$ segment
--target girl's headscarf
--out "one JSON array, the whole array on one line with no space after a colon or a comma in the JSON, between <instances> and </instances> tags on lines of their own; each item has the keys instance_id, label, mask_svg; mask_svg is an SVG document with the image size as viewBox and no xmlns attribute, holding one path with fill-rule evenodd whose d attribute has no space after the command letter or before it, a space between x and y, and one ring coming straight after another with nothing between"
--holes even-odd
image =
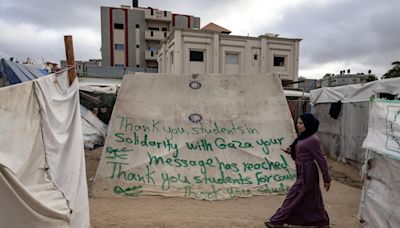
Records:
<instances>
[{"instance_id":1,"label":"girl's headscarf","mask_svg":"<svg viewBox=\"0 0 400 228\"><path fill-rule=\"evenodd\" d=\"M304 113L299 116L299 117L303 122L305 129L305 131L300 134L294 141L290 146L291 148L291 156L295 161L296 155L295 147L298 141L309 137L316 133L318 129L319 125L319 123L318 119L315 118L313 114L309 113Z\"/></svg>"}]
</instances>

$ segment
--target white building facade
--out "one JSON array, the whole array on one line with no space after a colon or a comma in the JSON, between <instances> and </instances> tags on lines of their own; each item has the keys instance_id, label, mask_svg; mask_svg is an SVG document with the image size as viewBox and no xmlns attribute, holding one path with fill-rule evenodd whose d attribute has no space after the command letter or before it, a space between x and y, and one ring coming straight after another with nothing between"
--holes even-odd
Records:
<instances>
[{"instance_id":1,"label":"white building facade","mask_svg":"<svg viewBox=\"0 0 400 228\"><path fill-rule=\"evenodd\" d=\"M268 34L257 37L250 37L230 35L218 32L199 30L175 29L169 35L166 40L162 41L158 55L159 73L186 74L192 74L197 73L201 74L218 73L230 74L237 73L273 73L278 74L282 81L297 81L298 77L299 57L299 44L302 39L292 38L283 38L273 34Z\"/></svg>"}]
</instances>

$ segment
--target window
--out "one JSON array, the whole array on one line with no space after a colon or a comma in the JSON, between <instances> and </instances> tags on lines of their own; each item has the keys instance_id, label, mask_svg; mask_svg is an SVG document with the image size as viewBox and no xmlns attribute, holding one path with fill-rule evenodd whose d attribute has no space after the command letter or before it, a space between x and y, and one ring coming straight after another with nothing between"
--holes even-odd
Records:
<instances>
[{"instance_id":1,"label":"window","mask_svg":"<svg viewBox=\"0 0 400 228\"><path fill-rule=\"evenodd\" d=\"M203 62L203 51L190 51L190 61L199 62Z\"/></svg>"},{"instance_id":2,"label":"window","mask_svg":"<svg viewBox=\"0 0 400 228\"><path fill-rule=\"evenodd\" d=\"M283 56L274 56L274 61L273 65L274 64L273 66L285 66L285 57Z\"/></svg>"},{"instance_id":3,"label":"window","mask_svg":"<svg viewBox=\"0 0 400 228\"><path fill-rule=\"evenodd\" d=\"M137 65L135 66L138 68L141 66Z\"/></svg>"},{"instance_id":4,"label":"window","mask_svg":"<svg viewBox=\"0 0 400 228\"><path fill-rule=\"evenodd\" d=\"M378 93L377 96L378 98L388 100L396 100L398 96L397 94L393 95L388 93Z\"/></svg>"},{"instance_id":5,"label":"window","mask_svg":"<svg viewBox=\"0 0 400 228\"><path fill-rule=\"evenodd\" d=\"M254 54L253 59L256 60L258 59L258 54Z\"/></svg>"},{"instance_id":6,"label":"window","mask_svg":"<svg viewBox=\"0 0 400 228\"><path fill-rule=\"evenodd\" d=\"M115 67L124 67L124 64L115 64Z\"/></svg>"},{"instance_id":7,"label":"window","mask_svg":"<svg viewBox=\"0 0 400 228\"><path fill-rule=\"evenodd\" d=\"M174 57L173 52L170 52L170 64L173 64L174 62Z\"/></svg>"},{"instance_id":8,"label":"window","mask_svg":"<svg viewBox=\"0 0 400 228\"><path fill-rule=\"evenodd\" d=\"M150 11L151 9L151 15L154 15L154 11L151 7Z\"/></svg>"},{"instance_id":9,"label":"window","mask_svg":"<svg viewBox=\"0 0 400 228\"><path fill-rule=\"evenodd\" d=\"M124 29L124 24L118 23L114 23L114 29Z\"/></svg>"},{"instance_id":10,"label":"window","mask_svg":"<svg viewBox=\"0 0 400 228\"><path fill-rule=\"evenodd\" d=\"M123 51L124 49L124 44L115 44L115 50L118 50Z\"/></svg>"},{"instance_id":11,"label":"window","mask_svg":"<svg viewBox=\"0 0 400 228\"><path fill-rule=\"evenodd\" d=\"M164 17L167 17L167 11L164 11Z\"/></svg>"},{"instance_id":12,"label":"window","mask_svg":"<svg viewBox=\"0 0 400 228\"><path fill-rule=\"evenodd\" d=\"M136 48L139 48L139 45L136 45Z\"/></svg>"},{"instance_id":13,"label":"window","mask_svg":"<svg viewBox=\"0 0 400 228\"><path fill-rule=\"evenodd\" d=\"M140 28L139 24L136 24L136 28Z\"/></svg>"},{"instance_id":14,"label":"window","mask_svg":"<svg viewBox=\"0 0 400 228\"><path fill-rule=\"evenodd\" d=\"M152 30L150 36L153 37L154 35L153 31Z\"/></svg>"},{"instance_id":15,"label":"window","mask_svg":"<svg viewBox=\"0 0 400 228\"><path fill-rule=\"evenodd\" d=\"M167 28L162 28L162 31L167 31Z\"/></svg>"},{"instance_id":16,"label":"window","mask_svg":"<svg viewBox=\"0 0 400 228\"><path fill-rule=\"evenodd\" d=\"M159 31L159 28L155 27L149 27L148 29L152 31Z\"/></svg>"},{"instance_id":17,"label":"window","mask_svg":"<svg viewBox=\"0 0 400 228\"><path fill-rule=\"evenodd\" d=\"M226 53L225 60L225 64L233 64L238 65L239 63L239 54L237 53Z\"/></svg>"}]
</instances>

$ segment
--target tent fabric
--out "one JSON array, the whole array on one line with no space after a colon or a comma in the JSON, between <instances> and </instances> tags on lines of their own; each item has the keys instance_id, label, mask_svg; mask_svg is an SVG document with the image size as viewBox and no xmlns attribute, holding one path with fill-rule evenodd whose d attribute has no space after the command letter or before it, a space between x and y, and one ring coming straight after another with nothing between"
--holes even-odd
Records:
<instances>
[{"instance_id":1,"label":"tent fabric","mask_svg":"<svg viewBox=\"0 0 400 228\"><path fill-rule=\"evenodd\" d=\"M83 152L82 137L77 85L76 81L67 91L59 86L66 83L67 73L60 76L52 75L35 80L0 89L1 104L0 115L0 150L1 183L0 194L2 200L2 206L0 210L0 221L8 227L34 227L89 227L89 218L86 179Z\"/></svg>"},{"instance_id":2,"label":"tent fabric","mask_svg":"<svg viewBox=\"0 0 400 228\"><path fill-rule=\"evenodd\" d=\"M363 183L362 193L360 203L359 213L360 227L365 228L388 227L400 227L400 220L398 213L400 210L400 195L398 190L400 189L400 179L398 174L400 169L400 160L394 159L383 154L373 151L369 151L367 154L365 164L366 168L363 174L366 177ZM370 169L367 168L369 165Z\"/></svg>"},{"instance_id":3,"label":"tent fabric","mask_svg":"<svg viewBox=\"0 0 400 228\"><path fill-rule=\"evenodd\" d=\"M358 166L364 163L365 151L362 147L364 140L367 135L368 131L369 108L371 99L375 97L379 97L381 93L395 95L399 95L400 89L400 78L387 79L375 81L363 84L358 84L335 87L326 87L311 91L310 101L312 105L312 112L317 115L320 120L320 127L318 133L320 137L322 146L327 154L334 159L343 159L355 163L354 165ZM339 102L343 103L336 120L330 116L330 106Z\"/></svg>"},{"instance_id":4,"label":"tent fabric","mask_svg":"<svg viewBox=\"0 0 400 228\"><path fill-rule=\"evenodd\" d=\"M394 159L400 160L400 100L374 100L371 105L370 111L370 115L368 125L368 133L366 137L362 146L366 148L393 158Z\"/></svg>"},{"instance_id":5,"label":"tent fabric","mask_svg":"<svg viewBox=\"0 0 400 228\"><path fill-rule=\"evenodd\" d=\"M362 222L360 227L400 227L400 219L398 215L400 208L400 195L398 190L400 189L400 178L398 174L400 169L400 100L373 100L369 111L368 134L364 141L363 146L367 151L363 172L365 179L363 183L362 195L360 203L359 218Z\"/></svg>"},{"instance_id":6,"label":"tent fabric","mask_svg":"<svg viewBox=\"0 0 400 228\"><path fill-rule=\"evenodd\" d=\"M368 83L362 84L357 84L349 85L334 87L325 87L318 89L310 91L310 101L312 105L322 103L334 103L340 100L342 103L361 102L369 101L372 97L376 97L380 93L388 93L393 95L400 94L400 78L391 78L393 79L388 79L373 81Z\"/></svg>"},{"instance_id":7,"label":"tent fabric","mask_svg":"<svg viewBox=\"0 0 400 228\"><path fill-rule=\"evenodd\" d=\"M27 65L13 62L8 60L2 59L1 61L3 72L7 80L10 84L15 84L23 82L29 81L48 75L48 73L46 70L37 68L37 67Z\"/></svg>"},{"instance_id":8,"label":"tent fabric","mask_svg":"<svg viewBox=\"0 0 400 228\"><path fill-rule=\"evenodd\" d=\"M85 161L83 145L79 99L78 80L75 80L70 87L64 86L68 83L67 70L61 76L52 75L34 81L36 87L35 90L41 110L43 136L49 171L50 175L55 184L65 195L73 212L70 223L71 227L89 227L89 206L88 202Z\"/></svg>"},{"instance_id":9,"label":"tent fabric","mask_svg":"<svg viewBox=\"0 0 400 228\"><path fill-rule=\"evenodd\" d=\"M132 197L147 195L175 196L211 200L218 200L267 194L285 194L295 179L294 161L280 149L288 147L295 137L294 126L279 78L273 74L191 75L149 74L124 75L110 124L108 134L94 182L92 192L95 197Z\"/></svg>"},{"instance_id":10,"label":"tent fabric","mask_svg":"<svg viewBox=\"0 0 400 228\"><path fill-rule=\"evenodd\" d=\"M70 219L70 213L67 201L60 191L54 187L50 177L46 171L45 155L43 146L42 133L40 124L41 118L39 111L39 106L35 97L33 82L29 82L0 89L0 98L1 102L0 117L0 194L1 200L0 215L0 219L2 227L26 227L28 223L30 227L68 227L68 223Z\"/></svg>"},{"instance_id":11,"label":"tent fabric","mask_svg":"<svg viewBox=\"0 0 400 228\"><path fill-rule=\"evenodd\" d=\"M364 161L365 151L362 147L363 142L367 134L368 130L367 126L369 113L369 102L358 102L356 103L347 103L341 104L341 113L339 114L337 119L332 118L329 113L330 113L331 103L322 103L312 106L312 112L317 116L320 121L319 129L317 134L320 138L321 144L324 150L331 158L341 160L345 159L356 163L354 164L360 166Z\"/></svg>"},{"instance_id":12,"label":"tent fabric","mask_svg":"<svg viewBox=\"0 0 400 228\"><path fill-rule=\"evenodd\" d=\"M84 145L85 149L92 149L97 145L104 145L104 141L106 137L107 131L107 125L103 123L100 119L84 106L80 105L82 124L83 137Z\"/></svg>"}]
</instances>

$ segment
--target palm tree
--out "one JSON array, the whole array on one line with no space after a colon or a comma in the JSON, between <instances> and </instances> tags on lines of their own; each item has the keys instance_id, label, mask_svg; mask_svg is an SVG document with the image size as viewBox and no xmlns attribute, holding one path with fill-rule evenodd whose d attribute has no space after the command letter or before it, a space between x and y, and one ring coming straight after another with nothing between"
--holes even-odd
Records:
<instances>
[{"instance_id":1,"label":"palm tree","mask_svg":"<svg viewBox=\"0 0 400 228\"><path fill-rule=\"evenodd\" d=\"M394 61L393 63L392 61L393 68L386 72L382 77L382 79L392 78L399 77L400 77L400 61Z\"/></svg>"}]
</instances>

